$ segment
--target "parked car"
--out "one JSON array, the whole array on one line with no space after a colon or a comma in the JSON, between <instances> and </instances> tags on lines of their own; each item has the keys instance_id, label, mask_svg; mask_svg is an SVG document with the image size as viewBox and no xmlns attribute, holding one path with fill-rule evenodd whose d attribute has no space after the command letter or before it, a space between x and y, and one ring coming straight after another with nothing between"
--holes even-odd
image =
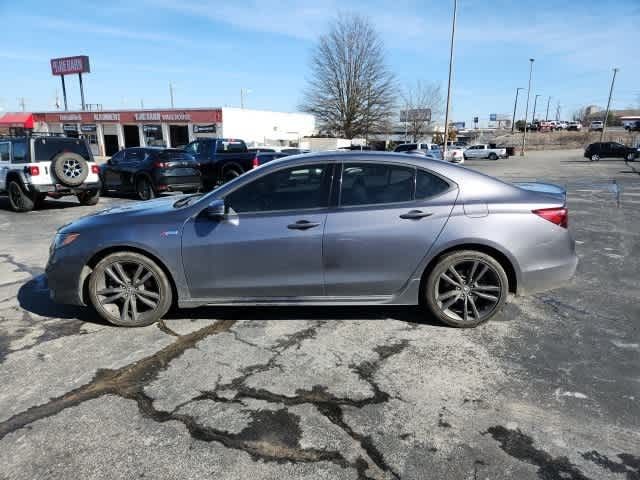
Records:
<instances>
[{"instance_id":1,"label":"parked car","mask_svg":"<svg viewBox=\"0 0 640 480\"><path fill-rule=\"evenodd\" d=\"M467 148L453 146L449 146L446 151L445 160L455 163L460 163L460 164L464 163L464 153Z\"/></svg>"},{"instance_id":2,"label":"parked car","mask_svg":"<svg viewBox=\"0 0 640 480\"><path fill-rule=\"evenodd\" d=\"M478 144L470 147L465 150L463 156L464 159L485 159L496 160L500 158L508 158L507 149L505 148L492 148L488 145L484 144Z\"/></svg>"},{"instance_id":3,"label":"parked car","mask_svg":"<svg viewBox=\"0 0 640 480\"><path fill-rule=\"evenodd\" d=\"M590 126L589 130L594 131L602 131L604 127L604 125L602 121L592 121L590 125Z\"/></svg>"},{"instance_id":4,"label":"parked car","mask_svg":"<svg viewBox=\"0 0 640 480\"><path fill-rule=\"evenodd\" d=\"M108 192L133 193L141 200L149 200L155 198L158 194L168 192L193 192L202 189L201 173L198 164L194 158L183 150L154 147L135 147L119 151L100 167L100 177L102 184L102 192L105 196Z\"/></svg>"},{"instance_id":5,"label":"parked car","mask_svg":"<svg viewBox=\"0 0 640 480\"><path fill-rule=\"evenodd\" d=\"M254 168L255 151L250 153L244 141L236 139L212 138L200 138L186 145L184 150L195 158L199 164L202 174L203 188L208 191L221 184L234 179Z\"/></svg>"},{"instance_id":6,"label":"parked car","mask_svg":"<svg viewBox=\"0 0 640 480\"><path fill-rule=\"evenodd\" d=\"M64 196L75 195L82 205L95 205L99 202L100 190L99 167L94 161L91 151L84 139L70 138L60 136L39 134L27 136L0 136L0 193L8 196L10 208L16 212L26 212L39 207L47 196L51 198L60 198Z\"/></svg>"},{"instance_id":7,"label":"parked car","mask_svg":"<svg viewBox=\"0 0 640 480\"><path fill-rule=\"evenodd\" d=\"M637 148L625 146L625 145L615 142L598 142L590 144L585 150L584 157L596 162L602 158L623 158L628 161L632 161L639 157L639 153Z\"/></svg>"},{"instance_id":8,"label":"parked car","mask_svg":"<svg viewBox=\"0 0 640 480\"><path fill-rule=\"evenodd\" d=\"M567 130L570 131L579 131L582 129L582 125L581 122L577 121L572 121L567 123Z\"/></svg>"},{"instance_id":9,"label":"parked car","mask_svg":"<svg viewBox=\"0 0 640 480\"><path fill-rule=\"evenodd\" d=\"M634 131L640 131L640 120L632 122L630 122L626 124L624 128L629 132Z\"/></svg>"},{"instance_id":10,"label":"parked car","mask_svg":"<svg viewBox=\"0 0 640 480\"><path fill-rule=\"evenodd\" d=\"M433 143L405 143L397 146L394 150L394 152L405 152L413 150L421 150L425 152L425 153L429 152L433 156L438 159L442 160L443 159L441 146Z\"/></svg>"},{"instance_id":11,"label":"parked car","mask_svg":"<svg viewBox=\"0 0 640 480\"><path fill-rule=\"evenodd\" d=\"M554 125L549 121L539 121L537 125L537 131L542 132L548 132L553 130L554 129Z\"/></svg>"},{"instance_id":12,"label":"parked car","mask_svg":"<svg viewBox=\"0 0 640 480\"><path fill-rule=\"evenodd\" d=\"M525 189L453 164L417 156L367 152L328 152L320 154L289 157L261 166L205 195L194 195L118 207L68 223L57 231L46 269L51 298L57 302L93 306L100 317L116 325L143 326L161 319L173 303L183 308L205 305L357 305L366 304L425 305L430 315L451 326L472 327L490 319L500 311L509 293L531 293L567 284L578 263L573 240L567 228L568 214L564 195L535 191L535 182Z\"/></svg>"}]
</instances>

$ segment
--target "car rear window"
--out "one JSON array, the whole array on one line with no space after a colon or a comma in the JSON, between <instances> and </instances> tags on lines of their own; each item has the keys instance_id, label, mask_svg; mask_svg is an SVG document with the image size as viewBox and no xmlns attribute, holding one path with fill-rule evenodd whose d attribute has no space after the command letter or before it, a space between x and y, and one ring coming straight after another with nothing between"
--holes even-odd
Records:
<instances>
[{"instance_id":1,"label":"car rear window","mask_svg":"<svg viewBox=\"0 0 640 480\"><path fill-rule=\"evenodd\" d=\"M415 198L417 200L424 199L435 196L445 191L449 188L449 184L444 180L437 176L428 172L421 170L417 170Z\"/></svg>"},{"instance_id":2,"label":"car rear window","mask_svg":"<svg viewBox=\"0 0 640 480\"><path fill-rule=\"evenodd\" d=\"M395 151L398 152L402 152L406 151L415 150L417 149L417 144L404 144L396 147Z\"/></svg>"},{"instance_id":3,"label":"car rear window","mask_svg":"<svg viewBox=\"0 0 640 480\"><path fill-rule=\"evenodd\" d=\"M167 151L163 151L158 154L158 159L162 161L195 161L194 157L188 153L184 151L176 150L171 150Z\"/></svg>"},{"instance_id":4,"label":"car rear window","mask_svg":"<svg viewBox=\"0 0 640 480\"><path fill-rule=\"evenodd\" d=\"M43 138L39 138L34 141L35 161L50 161L57 155L63 152L68 153L74 153L80 155L87 161L91 161L90 153L89 152L84 141L79 139Z\"/></svg>"},{"instance_id":5,"label":"car rear window","mask_svg":"<svg viewBox=\"0 0 640 480\"><path fill-rule=\"evenodd\" d=\"M244 142L240 140L221 140L217 142L216 153L240 153L247 152L246 146Z\"/></svg>"}]
</instances>

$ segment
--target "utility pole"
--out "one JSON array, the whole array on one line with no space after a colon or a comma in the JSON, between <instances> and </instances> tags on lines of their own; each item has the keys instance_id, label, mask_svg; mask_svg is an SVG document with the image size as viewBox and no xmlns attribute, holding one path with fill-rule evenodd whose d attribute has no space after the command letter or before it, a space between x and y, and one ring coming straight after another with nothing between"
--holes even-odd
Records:
<instances>
[{"instance_id":1,"label":"utility pole","mask_svg":"<svg viewBox=\"0 0 640 480\"><path fill-rule=\"evenodd\" d=\"M140 105L141 109L144 109L144 103L143 99L140 99Z\"/></svg>"},{"instance_id":2,"label":"utility pole","mask_svg":"<svg viewBox=\"0 0 640 480\"><path fill-rule=\"evenodd\" d=\"M457 9L457 0L454 0L454 4L452 26L451 37L450 52L449 69L448 82L447 97L445 118L444 135L443 158L446 160L448 135L448 130L450 106L451 88L452 79L453 61L454 50L455 32Z\"/></svg>"},{"instance_id":3,"label":"utility pole","mask_svg":"<svg viewBox=\"0 0 640 480\"><path fill-rule=\"evenodd\" d=\"M535 118L537 102L537 98L541 96L540 94L537 94L535 95L534 104L532 118L532 123L535 122Z\"/></svg>"},{"instance_id":4,"label":"utility pole","mask_svg":"<svg viewBox=\"0 0 640 480\"><path fill-rule=\"evenodd\" d=\"M548 99L546 111L545 121L548 121L549 115L549 111L550 101L552 97L550 96L549 95Z\"/></svg>"},{"instance_id":5,"label":"utility pole","mask_svg":"<svg viewBox=\"0 0 640 480\"><path fill-rule=\"evenodd\" d=\"M21 110L24 112L26 108L26 105L24 97L20 97L18 100L20 101L18 102L21 107Z\"/></svg>"},{"instance_id":6,"label":"utility pole","mask_svg":"<svg viewBox=\"0 0 640 480\"><path fill-rule=\"evenodd\" d=\"M521 156L525 155L526 138L527 128L527 123L529 103L530 94L532 77L533 64L535 60L532 58L530 58L530 69L529 82L527 92L527 98L525 114L524 125L523 136L522 143Z\"/></svg>"},{"instance_id":7,"label":"utility pole","mask_svg":"<svg viewBox=\"0 0 640 480\"><path fill-rule=\"evenodd\" d=\"M512 126L511 131L512 135L514 133L515 123L515 119L517 106L518 98L519 91L525 89L519 86L516 90L516 94L514 103L514 107L512 121Z\"/></svg>"},{"instance_id":8,"label":"utility pole","mask_svg":"<svg viewBox=\"0 0 640 480\"><path fill-rule=\"evenodd\" d=\"M243 109L244 109L244 93L243 88L240 88L240 108Z\"/></svg>"},{"instance_id":9,"label":"utility pole","mask_svg":"<svg viewBox=\"0 0 640 480\"><path fill-rule=\"evenodd\" d=\"M558 121L560 120L560 113L561 107L560 102L557 102L556 111L555 120Z\"/></svg>"},{"instance_id":10,"label":"utility pole","mask_svg":"<svg viewBox=\"0 0 640 480\"><path fill-rule=\"evenodd\" d=\"M173 86L171 82L169 82L170 101L171 109L174 109L174 95Z\"/></svg>"},{"instance_id":11,"label":"utility pole","mask_svg":"<svg viewBox=\"0 0 640 480\"><path fill-rule=\"evenodd\" d=\"M613 71L613 75L610 89L608 101L604 120L603 124L603 128L601 133L600 142L603 142L606 129L612 96L614 86L616 75L619 69L614 67Z\"/></svg>"}]
</instances>

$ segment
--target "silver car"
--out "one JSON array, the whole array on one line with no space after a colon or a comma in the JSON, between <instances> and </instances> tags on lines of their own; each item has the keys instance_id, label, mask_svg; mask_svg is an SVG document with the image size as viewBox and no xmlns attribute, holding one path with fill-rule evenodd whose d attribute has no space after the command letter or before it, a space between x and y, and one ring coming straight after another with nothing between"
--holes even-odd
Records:
<instances>
[{"instance_id":1,"label":"silver car","mask_svg":"<svg viewBox=\"0 0 640 480\"><path fill-rule=\"evenodd\" d=\"M567 228L567 212L564 196L555 194L553 188L518 187L451 163L405 154L366 152L330 152L282 158L262 166L204 195L164 198L107 209L64 226L57 232L46 269L52 300L79 305L91 304L106 321L123 326L143 326L159 320L173 304L183 308L210 305L424 305L427 314L455 327L472 327L488 320L501 309L509 293L526 294L562 285L574 275L577 264L573 240Z\"/></svg>"}]
</instances>

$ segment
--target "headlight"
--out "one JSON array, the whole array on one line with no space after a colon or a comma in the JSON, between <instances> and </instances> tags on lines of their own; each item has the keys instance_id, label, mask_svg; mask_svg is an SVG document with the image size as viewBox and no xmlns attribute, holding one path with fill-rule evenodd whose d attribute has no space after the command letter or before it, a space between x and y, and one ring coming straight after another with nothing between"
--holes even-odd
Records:
<instances>
[{"instance_id":1,"label":"headlight","mask_svg":"<svg viewBox=\"0 0 640 480\"><path fill-rule=\"evenodd\" d=\"M71 233L63 234L57 233L55 236L51 249L54 250L61 248L68 245L72 243L79 238L80 234L76 233Z\"/></svg>"}]
</instances>

